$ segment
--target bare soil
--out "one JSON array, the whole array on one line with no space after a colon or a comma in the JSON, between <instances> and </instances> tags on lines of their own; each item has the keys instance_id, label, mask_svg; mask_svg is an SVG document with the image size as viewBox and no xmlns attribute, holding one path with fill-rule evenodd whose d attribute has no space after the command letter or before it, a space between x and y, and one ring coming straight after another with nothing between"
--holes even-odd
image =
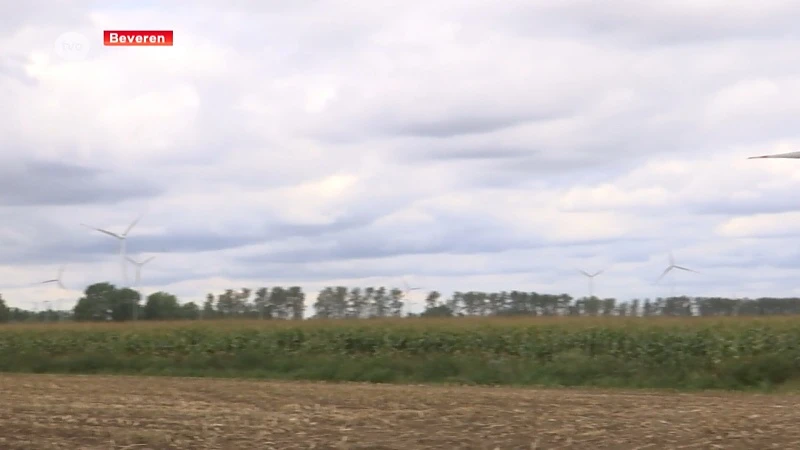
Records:
<instances>
[{"instance_id":1,"label":"bare soil","mask_svg":"<svg viewBox=\"0 0 800 450\"><path fill-rule=\"evenodd\" d=\"M194 449L449 449L737 449L800 448L800 395L684 394L616 391L372 385L173 378L25 375L0 375L0 449Z\"/></svg>"}]
</instances>

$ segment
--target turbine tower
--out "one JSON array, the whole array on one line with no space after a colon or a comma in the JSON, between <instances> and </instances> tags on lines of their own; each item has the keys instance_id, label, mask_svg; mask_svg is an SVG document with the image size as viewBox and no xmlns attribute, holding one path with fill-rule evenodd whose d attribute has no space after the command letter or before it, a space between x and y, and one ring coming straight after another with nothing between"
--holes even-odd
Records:
<instances>
[{"instance_id":1,"label":"turbine tower","mask_svg":"<svg viewBox=\"0 0 800 450\"><path fill-rule=\"evenodd\" d=\"M152 256L140 262L128 257L125 258L135 266L135 279L134 286L135 290L139 293L141 300L142 296L142 292L140 291L141 271L144 265L153 260L156 256ZM138 308L136 302L134 302L132 318L135 320L137 319Z\"/></svg>"},{"instance_id":2,"label":"turbine tower","mask_svg":"<svg viewBox=\"0 0 800 450\"><path fill-rule=\"evenodd\" d=\"M588 272L583 270L579 270L579 272L588 278L589 299L594 297L594 278L604 272L604 270L600 270L593 273Z\"/></svg>"},{"instance_id":3,"label":"turbine tower","mask_svg":"<svg viewBox=\"0 0 800 450\"><path fill-rule=\"evenodd\" d=\"M796 159L800 159L800 152L788 152L790 153L775 154L749 157L748 159L756 159L773 158Z\"/></svg>"},{"instance_id":4,"label":"turbine tower","mask_svg":"<svg viewBox=\"0 0 800 450\"><path fill-rule=\"evenodd\" d=\"M669 264L656 281L656 283L660 282L666 275L675 269L696 273L700 273L696 271L682 266L676 265L672 251L669 254ZM671 296L675 298L675 277L673 272L673 277L670 277L671 283Z\"/></svg>"},{"instance_id":5,"label":"turbine tower","mask_svg":"<svg viewBox=\"0 0 800 450\"><path fill-rule=\"evenodd\" d=\"M119 250L120 256L121 268L124 286L128 284L128 280L126 266L126 240L129 233L142 217L142 215L140 215L132 222L122 234L118 234L113 232L81 223L81 225L90 229L106 234L119 240L120 246Z\"/></svg>"}]
</instances>

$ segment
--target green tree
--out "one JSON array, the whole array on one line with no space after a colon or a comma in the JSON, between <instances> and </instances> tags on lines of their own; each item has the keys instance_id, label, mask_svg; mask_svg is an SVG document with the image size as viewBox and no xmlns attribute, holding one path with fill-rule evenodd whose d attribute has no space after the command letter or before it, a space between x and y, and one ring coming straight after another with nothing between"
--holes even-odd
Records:
<instances>
[{"instance_id":1,"label":"green tree","mask_svg":"<svg viewBox=\"0 0 800 450\"><path fill-rule=\"evenodd\" d=\"M5 323L10 321L11 317L11 311L7 305L1 294L0 295L0 323Z\"/></svg>"},{"instance_id":2,"label":"green tree","mask_svg":"<svg viewBox=\"0 0 800 450\"><path fill-rule=\"evenodd\" d=\"M181 305L180 317L183 319L195 320L199 318L201 312L199 306L195 303L191 301Z\"/></svg>"},{"instance_id":3,"label":"green tree","mask_svg":"<svg viewBox=\"0 0 800 450\"><path fill-rule=\"evenodd\" d=\"M93 284L87 287L84 292L84 296L80 298L73 309L74 319L77 321L97 321L108 320L111 306L110 301L111 295L116 289L115 285L105 282Z\"/></svg>"},{"instance_id":4,"label":"green tree","mask_svg":"<svg viewBox=\"0 0 800 450\"><path fill-rule=\"evenodd\" d=\"M272 288L272 290L268 298L268 305L270 313L270 317L276 319L288 319L291 315L291 309L289 304L288 293L283 287L276 286Z\"/></svg>"},{"instance_id":5,"label":"green tree","mask_svg":"<svg viewBox=\"0 0 800 450\"><path fill-rule=\"evenodd\" d=\"M269 288L263 287L257 290L255 294L254 304L259 318L262 319L266 318L270 318L268 309L269 303Z\"/></svg>"},{"instance_id":6,"label":"green tree","mask_svg":"<svg viewBox=\"0 0 800 450\"><path fill-rule=\"evenodd\" d=\"M165 292L157 292L148 296L146 302L144 309L144 315L146 320L173 320L183 317L183 312L176 296Z\"/></svg>"},{"instance_id":7,"label":"green tree","mask_svg":"<svg viewBox=\"0 0 800 450\"><path fill-rule=\"evenodd\" d=\"M121 289L116 289L112 291L110 301L111 319L115 321L127 321L133 319L136 310L140 308L141 297L138 291L128 288L123 288Z\"/></svg>"},{"instance_id":8,"label":"green tree","mask_svg":"<svg viewBox=\"0 0 800 450\"><path fill-rule=\"evenodd\" d=\"M428 309L432 309L439 305L439 299L441 298L441 294L437 291L433 290L435 291L430 291L426 298L425 302L426 306L426 310Z\"/></svg>"},{"instance_id":9,"label":"green tree","mask_svg":"<svg viewBox=\"0 0 800 450\"><path fill-rule=\"evenodd\" d=\"M348 317L360 318L365 317L368 304L364 301L364 297L361 292L361 288L356 287L351 289L347 300L349 309L348 313Z\"/></svg>"},{"instance_id":10,"label":"green tree","mask_svg":"<svg viewBox=\"0 0 800 450\"><path fill-rule=\"evenodd\" d=\"M304 318L305 308L305 294L300 286L293 286L288 289L288 297L291 308L292 320L301 320Z\"/></svg>"},{"instance_id":11,"label":"green tree","mask_svg":"<svg viewBox=\"0 0 800 450\"><path fill-rule=\"evenodd\" d=\"M317 298L312 307L315 311L315 317L324 319L331 318L335 318L335 303L334 299L335 295L333 289L330 287L326 287L318 292Z\"/></svg>"},{"instance_id":12,"label":"green tree","mask_svg":"<svg viewBox=\"0 0 800 450\"><path fill-rule=\"evenodd\" d=\"M451 317L455 314L446 304L441 304L436 306L427 308L421 315L421 317Z\"/></svg>"},{"instance_id":13,"label":"green tree","mask_svg":"<svg viewBox=\"0 0 800 450\"><path fill-rule=\"evenodd\" d=\"M84 292L84 296L79 299L73 311L75 321L100 321L105 320L124 321L133 319L134 309L139 307L140 297L138 292L129 288L117 289L112 283L102 282L88 286Z\"/></svg>"},{"instance_id":14,"label":"green tree","mask_svg":"<svg viewBox=\"0 0 800 450\"><path fill-rule=\"evenodd\" d=\"M404 293L401 289L396 288L392 288L389 292L389 302L390 314L395 317L400 317L402 314L404 303L403 299Z\"/></svg>"},{"instance_id":15,"label":"green tree","mask_svg":"<svg viewBox=\"0 0 800 450\"><path fill-rule=\"evenodd\" d=\"M385 287L382 286L374 290L372 298L372 309L374 317L387 317L390 309L388 304L389 300Z\"/></svg>"},{"instance_id":16,"label":"green tree","mask_svg":"<svg viewBox=\"0 0 800 450\"><path fill-rule=\"evenodd\" d=\"M207 295L200 314L200 319L211 319L215 317L216 313L214 306L214 301L215 299L213 294L209 293Z\"/></svg>"}]
</instances>

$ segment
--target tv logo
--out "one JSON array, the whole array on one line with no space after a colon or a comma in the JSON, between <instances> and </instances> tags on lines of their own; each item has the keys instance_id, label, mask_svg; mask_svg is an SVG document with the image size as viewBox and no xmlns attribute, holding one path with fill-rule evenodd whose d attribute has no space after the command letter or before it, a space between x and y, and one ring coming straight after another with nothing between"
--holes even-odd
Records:
<instances>
[{"instance_id":1,"label":"tv logo","mask_svg":"<svg viewBox=\"0 0 800 450\"><path fill-rule=\"evenodd\" d=\"M83 34L75 32L65 32L56 38L53 49L55 54L61 58L68 61L80 61L86 59L91 49L90 40Z\"/></svg>"}]
</instances>

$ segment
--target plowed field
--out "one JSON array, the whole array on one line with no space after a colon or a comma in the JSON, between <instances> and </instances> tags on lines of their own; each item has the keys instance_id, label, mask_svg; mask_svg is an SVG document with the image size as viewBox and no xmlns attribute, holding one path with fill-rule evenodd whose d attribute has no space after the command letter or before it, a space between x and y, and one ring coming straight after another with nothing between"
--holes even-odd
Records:
<instances>
[{"instance_id":1,"label":"plowed field","mask_svg":"<svg viewBox=\"0 0 800 450\"><path fill-rule=\"evenodd\" d=\"M302 383L207 379L84 376L4 375L0 377L0 448L7 449L281 449L587 449L735 449L800 448L800 396L737 394L680 394L584 390L539 390L525 389Z\"/></svg>"}]
</instances>

